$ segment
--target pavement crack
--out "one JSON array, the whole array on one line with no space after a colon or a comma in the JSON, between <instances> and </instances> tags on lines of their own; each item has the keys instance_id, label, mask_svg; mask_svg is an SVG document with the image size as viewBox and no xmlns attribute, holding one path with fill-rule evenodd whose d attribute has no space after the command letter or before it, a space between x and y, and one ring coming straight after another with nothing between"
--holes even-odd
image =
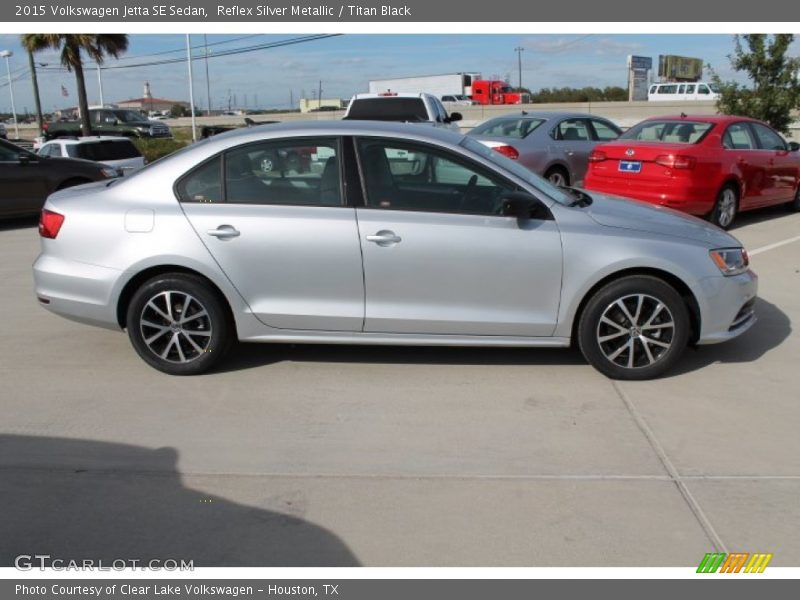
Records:
<instances>
[{"instance_id":1,"label":"pavement crack","mask_svg":"<svg viewBox=\"0 0 800 600\"><path fill-rule=\"evenodd\" d=\"M668 456L665 450L648 424L626 393L622 389L617 381L612 381L613 386L629 413L642 433L645 437L692 512L717 552L728 552L727 548L700 505L688 488L680 474Z\"/></svg>"}]
</instances>

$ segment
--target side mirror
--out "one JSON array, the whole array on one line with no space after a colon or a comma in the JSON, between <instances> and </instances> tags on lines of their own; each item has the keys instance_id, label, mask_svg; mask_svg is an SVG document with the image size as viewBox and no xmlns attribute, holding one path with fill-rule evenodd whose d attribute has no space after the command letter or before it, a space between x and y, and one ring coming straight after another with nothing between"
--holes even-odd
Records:
<instances>
[{"instance_id":1,"label":"side mirror","mask_svg":"<svg viewBox=\"0 0 800 600\"><path fill-rule=\"evenodd\" d=\"M797 152L800 148L800 143L796 142L789 142L788 146L788 150L791 152Z\"/></svg>"},{"instance_id":2,"label":"side mirror","mask_svg":"<svg viewBox=\"0 0 800 600\"><path fill-rule=\"evenodd\" d=\"M459 112L454 112L452 113L451 113L448 119L448 123L450 123L460 121L463 119L463 115Z\"/></svg>"},{"instance_id":3,"label":"side mirror","mask_svg":"<svg viewBox=\"0 0 800 600\"><path fill-rule=\"evenodd\" d=\"M18 161L20 165L26 165L32 162L36 162L39 158L26 154L20 154L18 158Z\"/></svg>"},{"instance_id":4,"label":"side mirror","mask_svg":"<svg viewBox=\"0 0 800 600\"><path fill-rule=\"evenodd\" d=\"M515 217L519 219L546 219L550 218L550 213L546 206L537 198L526 192L512 192L504 195L501 211L502 216Z\"/></svg>"}]
</instances>

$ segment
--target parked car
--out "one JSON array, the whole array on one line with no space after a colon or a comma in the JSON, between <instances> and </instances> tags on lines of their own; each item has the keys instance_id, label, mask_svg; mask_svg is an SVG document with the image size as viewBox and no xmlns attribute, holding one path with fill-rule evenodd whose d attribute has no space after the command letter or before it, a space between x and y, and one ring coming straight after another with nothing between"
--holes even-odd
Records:
<instances>
[{"instance_id":1,"label":"parked car","mask_svg":"<svg viewBox=\"0 0 800 600\"><path fill-rule=\"evenodd\" d=\"M0 123L0 139L7 139L8 135L7 134L7 130L5 124Z\"/></svg>"},{"instance_id":2,"label":"parked car","mask_svg":"<svg viewBox=\"0 0 800 600\"><path fill-rule=\"evenodd\" d=\"M361 120L392 121L429 124L439 127L459 130L456 122L462 119L461 113L455 112L449 114L439 99L431 94L423 93L407 93L385 92L355 94L349 103L343 120Z\"/></svg>"},{"instance_id":3,"label":"parked car","mask_svg":"<svg viewBox=\"0 0 800 600\"><path fill-rule=\"evenodd\" d=\"M60 138L46 142L40 147L37 153L41 156L80 158L102 163L118 169L123 176L143 167L146 163L143 155L132 141L127 137L93 136L91 137L69 138Z\"/></svg>"},{"instance_id":4,"label":"parked car","mask_svg":"<svg viewBox=\"0 0 800 600\"><path fill-rule=\"evenodd\" d=\"M697 82L682 83L680 82L669 82L663 83L652 84L648 91L648 101L678 101L717 100L721 94L719 88L715 83Z\"/></svg>"},{"instance_id":5,"label":"parked car","mask_svg":"<svg viewBox=\"0 0 800 600\"><path fill-rule=\"evenodd\" d=\"M557 187L474 139L432 127L411 127L397 123L323 121L248 128L216 136L163 159L125 179L56 193L48 199L41 216L42 250L33 267L36 296L43 307L75 320L127 332L141 359L166 373L188 375L202 372L219 363L234 340L260 342L561 347L577 344L589 362L611 378L640 379L658 376L674 365L688 343L709 344L734 338L753 325L757 283L741 243L722 230L694 218L639 203ZM261 169L264 153L315 146L313 168L303 173Z\"/></svg>"},{"instance_id":6,"label":"parked car","mask_svg":"<svg viewBox=\"0 0 800 600\"><path fill-rule=\"evenodd\" d=\"M77 159L41 157L5 140L0 140L0 217L15 217L35 214L40 211L48 195L55 191L94 181L104 181L119 175L118 170L98 163Z\"/></svg>"},{"instance_id":7,"label":"parked car","mask_svg":"<svg viewBox=\"0 0 800 600\"><path fill-rule=\"evenodd\" d=\"M492 118L471 130L469 135L544 177L556 186L569 186L581 182L585 175L591 150L599 143L616 139L623 132L619 127L607 119L589 114L561 112L524 112Z\"/></svg>"},{"instance_id":8,"label":"parked car","mask_svg":"<svg viewBox=\"0 0 800 600\"><path fill-rule=\"evenodd\" d=\"M171 129L163 122L151 120L136 110L103 108L101 109L89 109L89 121L92 135L103 135L122 136L138 138L172 138ZM43 124L44 137L48 140L60 137L77 137L82 134L80 120L62 120Z\"/></svg>"},{"instance_id":9,"label":"parked car","mask_svg":"<svg viewBox=\"0 0 800 600\"><path fill-rule=\"evenodd\" d=\"M449 94L441 96L441 100L443 104L447 105L462 106L470 106L480 104L476 101L474 101L467 96L462 94Z\"/></svg>"},{"instance_id":10,"label":"parked car","mask_svg":"<svg viewBox=\"0 0 800 600\"><path fill-rule=\"evenodd\" d=\"M787 144L781 136L766 124L753 119L731 116L681 116L648 119L628 130L616 141L596 147L589 159L591 164L584 184L587 189L627 197L684 211L695 215L706 216L721 228L730 228L739 212L784 203L793 210L800 210L800 146L794 142Z\"/></svg>"}]
</instances>

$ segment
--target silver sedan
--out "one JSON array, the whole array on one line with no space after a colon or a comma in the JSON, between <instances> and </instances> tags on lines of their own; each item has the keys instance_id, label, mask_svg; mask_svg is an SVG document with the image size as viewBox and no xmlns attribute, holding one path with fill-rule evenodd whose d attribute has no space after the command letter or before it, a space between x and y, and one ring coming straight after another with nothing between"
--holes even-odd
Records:
<instances>
[{"instance_id":1,"label":"silver sedan","mask_svg":"<svg viewBox=\"0 0 800 600\"><path fill-rule=\"evenodd\" d=\"M524 112L497 117L484 122L470 131L469 135L518 162L558 186L576 185L582 182L588 166L588 157L595 145L614 140L622 133L621 129L609 120L590 114L562 112Z\"/></svg>"},{"instance_id":2,"label":"silver sedan","mask_svg":"<svg viewBox=\"0 0 800 600\"><path fill-rule=\"evenodd\" d=\"M590 363L611 378L642 379L658 376L674 365L687 345L721 342L741 334L753 324L757 282L741 244L727 233L691 216L611 197L558 188L472 138L420 125L332 121L254 127L216 136L165 158L126 178L63 190L49 197L40 220L42 250L33 267L37 300L46 309L81 322L127 332L135 351L151 366L176 376L200 373L219 363L235 340L254 342L557 347L578 345ZM302 166L279 159L295 152L307 157Z\"/></svg>"}]
</instances>

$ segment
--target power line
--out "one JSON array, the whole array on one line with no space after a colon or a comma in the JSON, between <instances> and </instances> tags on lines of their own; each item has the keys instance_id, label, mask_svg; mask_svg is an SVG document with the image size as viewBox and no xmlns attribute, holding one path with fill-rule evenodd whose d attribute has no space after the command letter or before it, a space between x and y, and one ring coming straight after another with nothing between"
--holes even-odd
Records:
<instances>
[{"instance_id":1,"label":"power line","mask_svg":"<svg viewBox=\"0 0 800 600\"><path fill-rule=\"evenodd\" d=\"M337 37L344 34L317 34L312 35L243 47L208 54L208 59L220 57L230 56L263 50L316 41L333 37ZM141 63L105 66L101 67L105 71L117 69L135 68L153 66L160 66L170 64L181 63L187 60L185 57L178 57L164 60ZM65 67L44 67L43 71L65 71ZM192 57L192 61L205 59L205 55L197 55Z\"/></svg>"}]
</instances>

